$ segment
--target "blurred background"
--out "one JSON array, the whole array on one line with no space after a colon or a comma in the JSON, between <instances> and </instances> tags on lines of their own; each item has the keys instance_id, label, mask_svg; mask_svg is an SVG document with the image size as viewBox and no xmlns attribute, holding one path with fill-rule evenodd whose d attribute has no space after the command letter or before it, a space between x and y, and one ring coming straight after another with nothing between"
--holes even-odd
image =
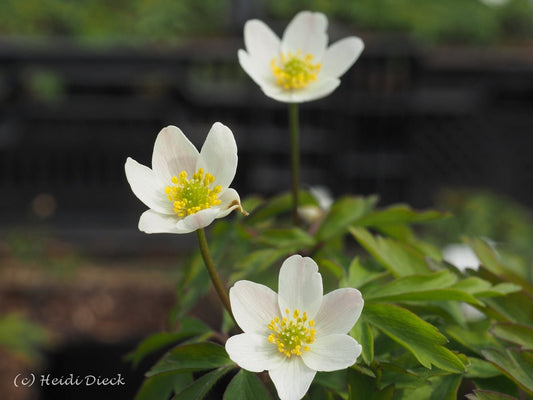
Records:
<instances>
[{"instance_id":1,"label":"blurred background","mask_svg":"<svg viewBox=\"0 0 533 400\"><path fill-rule=\"evenodd\" d=\"M239 148L239 168L233 185L243 197L253 194L269 196L289 189L287 107L267 98L237 64L237 50L244 47L242 31L246 19L260 18L279 35L298 10L323 11L328 17L330 43L349 35L359 35L367 45L360 59L342 78L342 84L330 97L300 106L303 184L328 186L333 196L379 194L381 205L403 202L417 208L432 207L453 211L457 215L434 235L443 243L459 240L461 234L485 236L514 249L530 262L532 258L533 154L533 1L529 0L329 0L114 0L3 0L0 4L0 394L3 399L48 399L109 397L131 399L141 381L143 368L133 369L122 358L142 337L164 329L176 296L173 283L194 240L194 236L144 235L137 230L138 218L146 207L133 195L124 176L124 161L129 156L149 166L155 136L164 125L178 125L199 148L213 122L220 121L232 128ZM13 378L20 372L58 375L124 375L128 384L121 388L93 388L85 392L75 388L13 388Z\"/></svg>"}]
</instances>

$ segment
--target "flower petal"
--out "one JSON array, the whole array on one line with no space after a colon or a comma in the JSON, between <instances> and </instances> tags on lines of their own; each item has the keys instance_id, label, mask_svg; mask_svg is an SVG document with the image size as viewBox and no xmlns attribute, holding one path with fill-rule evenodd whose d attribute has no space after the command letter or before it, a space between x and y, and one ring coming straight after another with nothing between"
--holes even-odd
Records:
<instances>
[{"instance_id":1,"label":"flower petal","mask_svg":"<svg viewBox=\"0 0 533 400\"><path fill-rule=\"evenodd\" d=\"M242 280L235 283L229 292L232 311L236 321L241 329L245 332L261 334L266 338L269 332L268 325L273 318L280 315L277 294L267 286L249 281Z\"/></svg>"},{"instance_id":2,"label":"flower petal","mask_svg":"<svg viewBox=\"0 0 533 400\"><path fill-rule=\"evenodd\" d=\"M254 372L261 372L265 370L269 370L275 368L279 368L284 358L278 350L277 347L268 341L267 336L249 333L244 333L230 337L227 341L225 345L226 350L230 358L242 368Z\"/></svg>"},{"instance_id":3,"label":"flower petal","mask_svg":"<svg viewBox=\"0 0 533 400\"><path fill-rule=\"evenodd\" d=\"M317 372L306 366L300 357L292 357L290 358L285 358L283 363L277 368L269 370L269 375L273 382L277 390L278 395L281 400L300 400L307 392Z\"/></svg>"},{"instance_id":4,"label":"flower petal","mask_svg":"<svg viewBox=\"0 0 533 400\"><path fill-rule=\"evenodd\" d=\"M177 221L176 228L181 231L183 231L179 233L186 233L194 231L198 229L203 228L211 224L216 217L219 212L219 207L211 207L213 208L204 209L197 212Z\"/></svg>"},{"instance_id":5,"label":"flower petal","mask_svg":"<svg viewBox=\"0 0 533 400\"><path fill-rule=\"evenodd\" d=\"M157 212L168 215L173 214L172 204L168 200L167 196L161 183L155 176L152 170L129 157L128 156L125 166L126 177L134 194L147 206Z\"/></svg>"},{"instance_id":6,"label":"flower petal","mask_svg":"<svg viewBox=\"0 0 533 400\"><path fill-rule=\"evenodd\" d=\"M190 179L195 170L194 170L199 155L198 151L180 129L174 126L167 126L161 130L156 139L152 157L152 166L155 176L161 180L166 185L170 184L172 176L177 176L182 171L186 171Z\"/></svg>"},{"instance_id":7,"label":"flower petal","mask_svg":"<svg viewBox=\"0 0 533 400\"><path fill-rule=\"evenodd\" d=\"M267 96L281 102L292 103L301 103L319 99L325 97L333 92L340 84L340 80L336 78L329 78L321 80L320 77L317 82L311 84L305 88L290 91L284 90L281 87L273 85L264 85L260 87Z\"/></svg>"},{"instance_id":8,"label":"flower petal","mask_svg":"<svg viewBox=\"0 0 533 400\"><path fill-rule=\"evenodd\" d=\"M274 57L279 57L280 45L280 39L264 22L254 19L246 22L244 28L244 38L246 50L253 61L259 68L259 72L263 75L272 74L270 67L270 63Z\"/></svg>"},{"instance_id":9,"label":"flower petal","mask_svg":"<svg viewBox=\"0 0 533 400\"><path fill-rule=\"evenodd\" d=\"M239 209L242 213L243 211L239 195L236 190L231 188L227 188L219 197L221 203L218 207L219 211L216 218L221 218L227 216L232 210Z\"/></svg>"},{"instance_id":10,"label":"flower petal","mask_svg":"<svg viewBox=\"0 0 533 400\"><path fill-rule=\"evenodd\" d=\"M267 71L264 65L259 64L244 50L240 49L238 52L238 56L239 62L241 66L244 70L254 81L257 84L261 87L264 85L271 86L275 85L274 77L271 71Z\"/></svg>"},{"instance_id":11,"label":"flower petal","mask_svg":"<svg viewBox=\"0 0 533 400\"><path fill-rule=\"evenodd\" d=\"M359 37L349 37L338 41L329 47L326 51L322 59L322 67L320 71L320 75L323 76L338 78L342 75L353 65L360 55L364 48L364 43Z\"/></svg>"},{"instance_id":12,"label":"flower petal","mask_svg":"<svg viewBox=\"0 0 533 400\"><path fill-rule=\"evenodd\" d=\"M317 332L317 336L336 334L345 334L349 332L358 319L363 308L364 302L360 292L356 289L352 288L343 288L332 291L323 297L321 307L314 319Z\"/></svg>"},{"instance_id":13,"label":"flower petal","mask_svg":"<svg viewBox=\"0 0 533 400\"><path fill-rule=\"evenodd\" d=\"M314 56L315 61L320 61L326 49L328 40L327 31L328 22L325 15L318 12L302 11L297 14L288 25L283 35L281 43L281 51L284 53L301 51L303 55L310 54Z\"/></svg>"},{"instance_id":14,"label":"flower petal","mask_svg":"<svg viewBox=\"0 0 533 400\"><path fill-rule=\"evenodd\" d=\"M220 185L223 190L227 189L231 183L236 173L238 157L237 156L237 146L233 134L229 128L219 122L215 122L209 132L200 152L196 168L202 168L211 174L215 177L214 185Z\"/></svg>"},{"instance_id":15,"label":"flower petal","mask_svg":"<svg viewBox=\"0 0 533 400\"><path fill-rule=\"evenodd\" d=\"M177 218L174 216L166 215L158 213L152 210L148 210L141 215L138 226L140 231L147 233L187 233L191 231L180 229L177 225Z\"/></svg>"},{"instance_id":16,"label":"flower petal","mask_svg":"<svg viewBox=\"0 0 533 400\"><path fill-rule=\"evenodd\" d=\"M361 354L362 348L355 339L350 336L343 334L332 335L317 337L312 345L310 350L303 353L301 357L307 366L312 369L319 371L333 371L347 368L354 364L358 356Z\"/></svg>"},{"instance_id":17,"label":"flower petal","mask_svg":"<svg viewBox=\"0 0 533 400\"><path fill-rule=\"evenodd\" d=\"M318 266L311 258L298 255L293 255L285 260L281 267L279 275L278 296L280 309L284 311L288 308L291 312L296 309L307 313L310 319L313 319L320 307L322 300L323 293L322 278L318 271Z\"/></svg>"}]
</instances>

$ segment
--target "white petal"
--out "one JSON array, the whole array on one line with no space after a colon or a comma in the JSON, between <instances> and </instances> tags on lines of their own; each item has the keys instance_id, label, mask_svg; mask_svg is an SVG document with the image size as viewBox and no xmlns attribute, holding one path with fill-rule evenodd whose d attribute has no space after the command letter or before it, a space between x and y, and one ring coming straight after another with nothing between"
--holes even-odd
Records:
<instances>
[{"instance_id":1,"label":"white petal","mask_svg":"<svg viewBox=\"0 0 533 400\"><path fill-rule=\"evenodd\" d=\"M186 171L190 178L195 171L194 169L199 155L197 150L180 129L174 126L167 126L161 130L156 139L152 159L152 167L155 175L165 184L170 184L172 176L177 176L182 171Z\"/></svg>"},{"instance_id":2,"label":"white petal","mask_svg":"<svg viewBox=\"0 0 533 400\"><path fill-rule=\"evenodd\" d=\"M281 400L300 400L307 392L315 376L316 372L305 365L300 357L292 357L290 358L285 358L281 366L275 369L269 370L269 374L277 390L278 395Z\"/></svg>"},{"instance_id":3,"label":"white petal","mask_svg":"<svg viewBox=\"0 0 533 400\"><path fill-rule=\"evenodd\" d=\"M272 74L270 67L270 63L274 57L279 57L280 45L280 40L278 37L266 24L259 20L251 20L246 22L244 29L244 37L246 50L255 64L260 70L259 72L263 75L268 73Z\"/></svg>"},{"instance_id":4,"label":"white petal","mask_svg":"<svg viewBox=\"0 0 533 400\"><path fill-rule=\"evenodd\" d=\"M273 290L264 285L244 280L235 283L229 292L232 311L236 321L241 329L245 332L257 333L267 337L269 333L268 325L276 316L280 316L277 295Z\"/></svg>"},{"instance_id":5,"label":"white petal","mask_svg":"<svg viewBox=\"0 0 533 400\"><path fill-rule=\"evenodd\" d=\"M311 54L317 62L321 60L326 49L328 40L327 31L328 22L325 15L318 12L303 11L298 13L288 25L283 35L281 43L281 49L283 53L301 51L302 55Z\"/></svg>"},{"instance_id":6,"label":"white petal","mask_svg":"<svg viewBox=\"0 0 533 400\"><path fill-rule=\"evenodd\" d=\"M147 233L187 233L191 231L180 229L177 225L177 218L174 216L160 214L152 210L148 210L141 215L138 226L140 231Z\"/></svg>"},{"instance_id":7,"label":"white petal","mask_svg":"<svg viewBox=\"0 0 533 400\"><path fill-rule=\"evenodd\" d=\"M320 75L331 77L338 78L342 75L353 65L360 55L364 48L364 45L361 39L357 37L349 37L338 41L329 47L326 51L322 59L322 67L320 71Z\"/></svg>"},{"instance_id":8,"label":"white petal","mask_svg":"<svg viewBox=\"0 0 533 400\"><path fill-rule=\"evenodd\" d=\"M261 87L266 96L270 97L278 101L289 103L301 103L316 100L325 97L333 92L340 84L340 80L336 78L327 78L322 80L319 78L317 82L310 84L304 88L290 91L284 90L278 86L271 86L265 85Z\"/></svg>"},{"instance_id":9,"label":"white petal","mask_svg":"<svg viewBox=\"0 0 533 400\"><path fill-rule=\"evenodd\" d=\"M225 345L226 350L230 358L242 368L249 371L256 372L260 372L279 367L283 361L284 357L278 350L276 346L268 341L266 336L256 334L245 333L233 336L228 339Z\"/></svg>"},{"instance_id":10,"label":"white petal","mask_svg":"<svg viewBox=\"0 0 533 400\"><path fill-rule=\"evenodd\" d=\"M184 233L191 232L209 225L213 222L219 212L218 207L211 207L213 208L205 209L201 210L196 213L189 215L182 219L178 220L176 228Z\"/></svg>"},{"instance_id":11,"label":"white petal","mask_svg":"<svg viewBox=\"0 0 533 400\"><path fill-rule=\"evenodd\" d=\"M211 174L215 177L215 181L213 185L220 185L223 190L227 189L231 183L236 173L238 159L237 156L237 146L233 134L229 128L219 122L215 122L210 130L200 152L196 168L202 168Z\"/></svg>"},{"instance_id":12,"label":"white petal","mask_svg":"<svg viewBox=\"0 0 533 400\"><path fill-rule=\"evenodd\" d=\"M363 308L364 302L360 292L356 289L350 288L342 288L331 292L323 297L321 307L314 319L317 332L317 335L344 334L349 332L358 319Z\"/></svg>"},{"instance_id":13,"label":"white petal","mask_svg":"<svg viewBox=\"0 0 533 400\"><path fill-rule=\"evenodd\" d=\"M221 218L227 215L232 211L236 209L243 211L239 195L238 195L237 191L231 188L227 188L219 197L221 203L218 207L220 211L217 214L216 218Z\"/></svg>"},{"instance_id":14,"label":"white petal","mask_svg":"<svg viewBox=\"0 0 533 400\"><path fill-rule=\"evenodd\" d=\"M355 339L350 336L343 334L333 334L335 335L324 336L316 338L309 351L305 351L301 356L306 365L310 368L319 371L333 371L347 368L354 364L358 356L361 354L362 348Z\"/></svg>"},{"instance_id":15,"label":"white petal","mask_svg":"<svg viewBox=\"0 0 533 400\"><path fill-rule=\"evenodd\" d=\"M254 81L254 82L260 86L267 85L274 86L275 82L273 74L271 71L265 69L265 66L258 63L247 53L243 50L241 48L238 52L238 56L239 62L241 66L244 70Z\"/></svg>"},{"instance_id":16,"label":"white petal","mask_svg":"<svg viewBox=\"0 0 533 400\"><path fill-rule=\"evenodd\" d=\"M285 260L280 269L278 291L278 297L280 309L284 312L288 308L291 312L296 309L302 312L307 312L309 318L313 319L320 307L322 300L323 293L322 278L318 271L318 266L311 258L298 255L293 255Z\"/></svg>"},{"instance_id":17,"label":"white petal","mask_svg":"<svg viewBox=\"0 0 533 400\"><path fill-rule=\"evenodd\" d=\"M173 214L173 210L171 202L168 199L163 186L155 176L152 170L129 157L128 156L125 166L125 171L127 179L134 194L147 206L155 211L164 214Z\"/></svg>"}]
</instances>

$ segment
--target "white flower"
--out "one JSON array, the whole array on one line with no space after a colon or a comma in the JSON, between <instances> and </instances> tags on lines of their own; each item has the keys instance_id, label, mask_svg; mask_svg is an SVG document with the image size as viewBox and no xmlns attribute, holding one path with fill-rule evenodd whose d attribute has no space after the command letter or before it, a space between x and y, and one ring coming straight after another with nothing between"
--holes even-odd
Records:
<instances>
[{"instance_id":1,"label":"white flower","mask_svg":"<svg viewBox=\"0 0 533 400\"><path fill-rule=\"evenodd\" d=\"M453 265L461 271L465 271L468 267L469 268L477 270L480 265L480 260L474 252L468 245L464 244L450 244L445 247L442 252L444 260Z\"/></svg>"},{"instance_id":2,"label":"white flower","mask_svg":"<svg viewBox=\"0 0 533 400\"><path fill-rule=\"evenodd\" d=\"M237 147L231 130L217 121L209 131L200 153L186 137L180 129L174 126L167 126L160 131L155 142L152 158L152 170L128 157L125 166L126 177L134 193L149 209L140 216L139 229L147 233L188 233L209 225L214 219L226 216L234 209L242 209L238 193L229 187L235 175L237 166Z\"/></svg>"},{"instance_id":3,"label":"white flower","mask_svg":"<svg viewBox=\"0 0 533 400\"><path fill-rule=\"evenodd\" d=\"M322 279L316 263L310 258L294 255L285 260L279 273L279 294L263 285L248 281L238 281L230 290L231 307L236 321L244 333L229 338L226 344L226 349L231 359L245 369L254 372L267 370L282 400L299 400L305 395L317 371L332 371L346 368L354 364L362 349L355 339L347 334L360 316L364 303L359 291L352 288L338 289L323 296Z\"/></svg>"},{"instance_id":4,"label":"white flower","mask_svg":"<svg viewBox=\"0 0 533 400\"><path fill-rule=\"evenodd\" d=\"M348 37L341 40L328 47L327 27L328 23L326 16L318 12L302 11L296 15L287 27L281 40L266 24L259 20L253 20L247 21L244 27L244 38L246 50L240 49L238 55L240 65L246 72L261 88L267 96L282 102L297 103L315 100L329 95L340 83L339 77L345 73L354 63L362 52L364 45L361 39L357 37Z\"/></svg>"},{"instance_id":5,"label":"white flower","mask_svg":"<svg viewBox=\"0 0 533 400\"><path fill-rule=\"evenodd\" d=\"M330 191L327 187L323 186L314 186L309 188L309 191L312 197L317 201L318 205L308 205L302 206L298 208L298 213L301 218L309 223L315 222L321 218L331 207L334 201L333 197Z\"/></svg>"}]
</instances>

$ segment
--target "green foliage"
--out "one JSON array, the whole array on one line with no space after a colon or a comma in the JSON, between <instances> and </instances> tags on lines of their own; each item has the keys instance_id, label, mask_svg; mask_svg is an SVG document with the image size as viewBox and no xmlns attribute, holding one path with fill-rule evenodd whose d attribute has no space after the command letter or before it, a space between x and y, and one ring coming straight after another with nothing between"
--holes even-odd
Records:
<instances>
[{"instance_id":1,"label":"green foliage","mask_svg":"<svg viewBox=\"0 0 533 400\"><path fill-rule=\"evenodd\" d=\"M0 347L9 352L23 358L28 362L34 363L39 361L41 357L41 353L46 347L50 345L50 337L49 332L42 327L17 314L12 313L0 316Z\"/></svg>"},{"instance_id":2,"label":"green foliage","mask_svg":"<svg viewBox=\"0 0 533 400\"><path fill-rule=\"evenodd\" d=\"M313 257L318 263L327 291L343 286L359 288L365 301L362 315L350 333L362 346L362 353L356 364L347 370L318 374L307 395L309 399L349 399L353 398L386 399L454 399L468 394L470 399L505 398L531 392L533 329L533 308L531 284L520 270L511 267L495 248L478 238L463 238L476 252L483 265L477 270L462 271L443 261L438 246L419 237L429 223L439 225L452 219L449 214L430 210L418 211L401 204L379 209L374 197L344 197L338 200L316 220L295 227L290 225L290 197L284 194L267 201L256 197L249 201L251 215L217 222L211 231L210 246L216 263L229 286L238 279L250 279L276 289L280 263L295 252ZM241 370L229 359L222 346L205 341L211 330L201 325L191 324L199 328L194 337L179 333L152 337L132 354L132 359L141 359L151 349L160 349L174 340L189 340L169 350L148 373L140 394L159 390L177 399L202 398L216 385L223 386L224 399L243 398L276 398L265 374L260 376ZM186 267L179 287L190 304L207 290L206 276L202 274L201 259L195 254ZM480 319L472 319L462 308L467 303L480 311ZM232 330L231 320L227 316L221 330L223 335ZM302 193L302 205L315 204L310 196ZM473 393L461 393L464 387L474 387Z\"/></svg>"}]
</instances>

